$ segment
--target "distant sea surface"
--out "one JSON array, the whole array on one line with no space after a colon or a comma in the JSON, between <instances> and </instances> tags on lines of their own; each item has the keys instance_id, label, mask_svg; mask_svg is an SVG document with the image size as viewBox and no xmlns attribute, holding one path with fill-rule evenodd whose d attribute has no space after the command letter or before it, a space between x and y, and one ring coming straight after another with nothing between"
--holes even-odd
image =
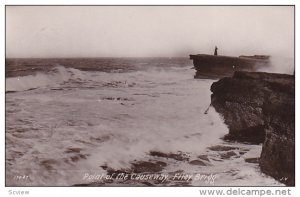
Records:
<instances>
[{"instance_id":1,"label":"distant sea surface","mask_svg":"<svg viewBox=\"0 0 300 197\"><path fill-rule=\"evenodd\" d=\"M6 186L70 186L74 185L99 186L213 186L275 186L281 184L261 172L257 163L247 163L244 159L259 157L262 146L225 142L221 138L229 132L222 119L210 106L210 86L215 81L207 79L193 79L195 72L191 61L186 58L75 58L71 59L6 59ZM105 175L112 171L133 169L133 165L142 174L152 173L168 175L167 181L142 180L135 177L128 181L95 179L96 175ZM171 178L176 174L193 175L193 179L185 181ZM216 177L213 181L195 179L196 175L208 175ZM208 109L207 114L203 113Z\"/></svg>"}]
</instances>

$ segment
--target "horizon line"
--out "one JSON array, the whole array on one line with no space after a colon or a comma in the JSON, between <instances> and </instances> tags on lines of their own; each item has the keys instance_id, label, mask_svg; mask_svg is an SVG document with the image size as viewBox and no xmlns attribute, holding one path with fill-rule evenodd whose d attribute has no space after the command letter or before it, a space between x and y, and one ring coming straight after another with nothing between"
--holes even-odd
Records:
<instances>
[{"instance_id":1,"label":"horizon line","mask_svg":"<svg viewBox=\"0 0 300 197\"><path fill-rule=\"evenodd\" d=\"M81 58L189 58L189 56L127 56L114 56L116 57L110 56L90 56L92 57L85 56L81 56L83 57L5 57L5 59L63 59L61 58L69 59L74 58L72 59Z\"/></svg>"}]
</instances>

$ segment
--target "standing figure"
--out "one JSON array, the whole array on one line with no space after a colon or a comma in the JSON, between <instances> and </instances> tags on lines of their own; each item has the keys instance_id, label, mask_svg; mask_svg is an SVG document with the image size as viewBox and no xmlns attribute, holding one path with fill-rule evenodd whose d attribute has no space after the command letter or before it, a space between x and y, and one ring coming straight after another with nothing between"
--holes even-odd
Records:
<instances>
[{"instance_id":1,"label":"standing figure","mask_svg":"<svg viewBox=\"0 0 300 197\"><path fill-rule=\"evenodd\" d=\"M215 48L214 55L218 56L216 55L218 55L217 51L218 49L216 45Z\"/></svg>"}]
</instances>

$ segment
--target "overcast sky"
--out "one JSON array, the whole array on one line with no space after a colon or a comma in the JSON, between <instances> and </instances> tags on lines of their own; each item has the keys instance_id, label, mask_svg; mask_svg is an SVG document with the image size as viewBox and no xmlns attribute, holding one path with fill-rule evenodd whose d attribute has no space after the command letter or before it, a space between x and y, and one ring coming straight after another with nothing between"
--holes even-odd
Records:
<instances>
[{"instance_id":1,"label":"overcast sky","mask_svg":"<svg viewBox=\"0 0 300 197\"><path fill-rule=\"evenodd\" d=\"M264 6L252 6L248 7L232 6L185 6L156 6L152 7L146 6L122 6L116 7L106 6L24 6L6 6L6 57L112 57L179 56L187 56L191 54L206 53L213 54L215 44L219 49L219 54L226 55L245 55L262 54L281 55L287 57L293 57L294 49L294 7Z\"/></svg>"}]
</instances>

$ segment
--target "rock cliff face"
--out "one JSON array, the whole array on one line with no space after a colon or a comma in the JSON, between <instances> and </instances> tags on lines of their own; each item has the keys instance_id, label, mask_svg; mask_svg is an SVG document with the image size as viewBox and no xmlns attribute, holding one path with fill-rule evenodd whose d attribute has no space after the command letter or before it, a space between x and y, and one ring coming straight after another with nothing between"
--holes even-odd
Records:
<instances>
[{"instance_id":1,"label":"rock cliff face","mask_svg":"<svg viewBox=\"0 0 300 197\"><path fill-rule=\"evenodd\" d=\"M250 72L235 72L232 78L226 77L212 84L211 90L213 93L211 97L212 105L224 118L225 123L229 128L229 133L225 139L257 144L263 143L263 147L259 163L263 172L290 186L295 185L295 92L295 81L293 75Z\"/></svg>"},{"instance_id":2,"label":"rock cliff face","mask_svg":"<svg viewBox=\"0 0 300 197\"><path fill-rule=\"evenodd\" d=\"M203 54L196 55L190 55L190 57L193 61L194 67L196 70L196 75L193 77L198 78L219 79L222 77L232 76L235 71L254 71L260 68L268 67L270 66L269 57L264 55L244 56L235 57L231 56L213 55Z\"/></svg>"}]
</instances>

